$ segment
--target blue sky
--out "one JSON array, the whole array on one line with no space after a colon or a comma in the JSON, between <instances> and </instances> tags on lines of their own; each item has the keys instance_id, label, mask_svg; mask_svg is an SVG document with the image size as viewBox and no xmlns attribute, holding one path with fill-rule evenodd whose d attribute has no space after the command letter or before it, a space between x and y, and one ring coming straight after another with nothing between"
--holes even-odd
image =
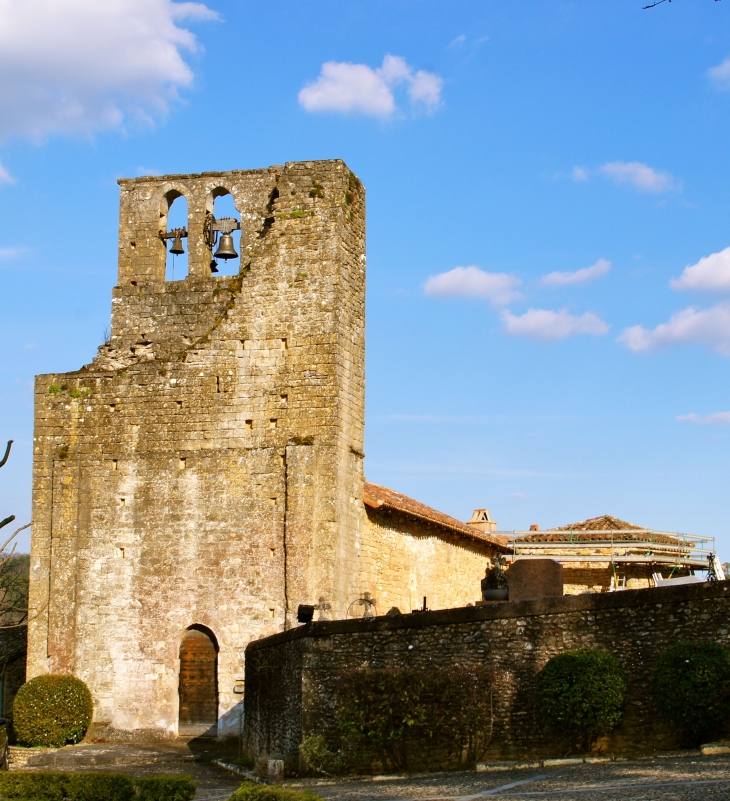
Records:
<instances>
[{"instance_id":1,"label":"blue sky","mask_svg":"<svg viewBox=\"0 0 730 801\"><path fill-rule=\"evenodd\" d=\"M680 0L643 11L641 0L426 2L244 2L172 3L165 0L29 0L0 6L0 331L0 438L17 441L11 459L0 473L0 514L30 518L33 375L75 369L91 360L109 322L110 292L116 278L117 177L261 167L293 160L343 158L364 182L368 192L367 477L463 519L485 504L503 529L559 525L606 513L650 527L717 537L722 558L730 558L730 250L730 13L730 2Z\"/></svg>"}]
</instances>

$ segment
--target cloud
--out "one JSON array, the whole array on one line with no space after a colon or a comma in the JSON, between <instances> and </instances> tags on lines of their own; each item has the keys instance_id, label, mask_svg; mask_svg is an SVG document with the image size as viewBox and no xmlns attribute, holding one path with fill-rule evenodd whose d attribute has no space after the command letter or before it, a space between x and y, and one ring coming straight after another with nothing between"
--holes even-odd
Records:
<instances>
[{"instance_id":1,"label":"cloud","mask_svg":"<svg viewBox=\"0 0 730 801\"><path fill-rule=\"evenodd\" d=\"M541 281L544 285L553 287L569 285L587 282L607 273L610 269L611 265L610 261L603 259L599 259L594 265L571 272L562 272L558 271L552 272L544 276Z\"/></svg>"},{"instance_id":2,"label":"cloud","mask_svg":"<svg viewBox=\"0 0 730 801\"><path fill-rule=\"evenodd\" d=\"M20 257L27 252L27 247L0 247L0 261L9 261Z\"/></svg>"},{"instance_id":3,"label":"cloud","mask_svg":"<svg viewBox=\"0 0 730 801\"><path fill-rule=\"evenodd\" d=\"M680 291L691 290L723 292L730 292L730 246L721 251L702 258L695 264L686 266L678 279L671 279L670 284L671 288Z\"/></svg>"},{"instance_id":4,"label":"cloud","mask_svg":"<svg viewBox=\"0 0 730 801\"><path fill-rule=\"evenodd\" d=\"M466 36L464 34L456 36L448 45L446 49L460 49L466 42Z\"/></svg>"},{"instance_id":5,"label":"cloud","mask_svg":"<svg viewBox=\"0 0 730 801\"><path fill-rule=\"evenodd\" d=\"M510 493L508 497L519 499L524 499L528 498L528 495L524 493L516 492L514 493Z\"/></svg>"},{"instance_id":6,"label":"cloud","mask_svg":"<svg viewBox=\"0 0 730 801\"><path fill-rule=\"evenodd\" d=\"M724 303L702 310L690 307L673 314L669 321L656 326L652 331L640 325L628 327L617 339L633 352L649 352L680 344L702 344L723 355L730 356L730 304Z\"/></svg>"},{"instance_id":7,"label":"cloud","mask_svg":"<svg viewBox=\"0 0 730 801\"><path fill-rule=\"evenodd\" d=\"M0 163L0 185L9 184L14 184L15 180L5 167Z\"/></svg>"},{"instance_id":8,"label":"cloud","mask_svg":"<svg viewBox=\"0 0 730 801\"><path fill-rule=\"evenodd\" d=\"M298 101L308 112L320 112L335 111L345 113L358 113L377 117L386 118L396 113L397 105L393 89L404 84L413 107L421 107L430 113L436 110L440 104L443 81L438 75L421 70L414 72L402 57L386 55L380 68L374 69L364 64L331 61L323 64L318 79L309 83L299 92Z\"/></svg>"},{"instance_id":9,"label":"cloud","mask_svg":"<svg viewBox=\"0 0 730 801\"><path fill-rule=\"evenodd\" d=\"M579 316L571 315L565 308L557 312L549 310L531 308L521 316L514 315L506 310L502 314L502 319L506 333L515 336L521 336L542 341L553 341L576 335L605 335L609 329L608 324L592 313L585 313Z\"/></svg>"},{"instance_id":10,"label":"cloud","mask_svg":"<svg viewBox=\"0 0 730 801\"><path fill-rule=\"evenodd\" d=\"M1 0L0 5L0 137L25 136L38 140L55 133L74 134L121 126L127 118L147 121L164 113L181 88L192 85L193 73L181 54L183 50L194 52L200 48L193 33L175 24L182 20L213 20L219 16L203 4L190 2L174 3L169 0L115 0L109 3L90 0Z\"/></svg>"},{"instance_id":11,"label":"cloud","mask_svg":"<svg viewBox=\"0 0 730 801\"><path fill-rule=\"evenodd\" d=\"M571 175L573 180L577 182L586 182L589 178L589 174L587 170L578 166L575 166L572 171Z\"/></svg>"},{"instance_id":12,"label":"cloud","mask_svg":"<svg viewBox=\"0 0 730 801\"><path fill-rule=\"evenodd\" d=\"M708 77L718 88L725 89L730 89L730 56L718 65L709 69L707 72Z\"/></svg>"},{"instance_id":13,"label":"cloud","mask_svg":"<svg viewBox=\"0 0 730 801\"><path fill-rule=\"evenodd\" d=\"M627 184L642 192L659 194L671 191L677 187L677 181L668 173L659 171L639 162L629 162L613 161L605 164L598 169L599 173L610 180L619 185Z\"/></svg>"},{"instance_id":14,"label":"cloud","mask_svg":"<svg viewBox=\"0 0 730 801\"><path fill-rule=\"evenodd\" d=\"M694 424L719 426L722 425L730 425L730 412L720 412L702 416L695 413L690 413L686 415L681 415L676 418L680 422L689 422Z\"/></svg>"},{"instance_id":15,"label":"cloud","mask_svg":"<svg viewBox=\"0 0 730 801\"><path fill-rule=\"evenodd\" d=\"M522 297L514 288L521 284L521 280L515 276L505 273L492 273L484 271L475 266L457 267L449 271L429 277L424 286L425 295L439 297L454 296L458 297L481 298L489 300L493 306L503 306Z\"/></svg>"}]
</instances>

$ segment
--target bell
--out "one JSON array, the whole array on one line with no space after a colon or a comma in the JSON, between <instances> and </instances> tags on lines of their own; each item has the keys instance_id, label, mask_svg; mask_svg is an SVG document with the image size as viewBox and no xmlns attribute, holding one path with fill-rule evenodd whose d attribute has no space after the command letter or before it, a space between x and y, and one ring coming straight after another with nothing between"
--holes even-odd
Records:
<instances>
[{"instance_id":1,"label":"bell","mask_svg":"<svg viewBox=\"0 0 730 801\"><path fill-rule=\"evenodd\" d=\"M235 249L233 237L229 234L222 234L219 246L216 252L212 255L216 258L225 260L237 258L238 254Z\"/></svg>"},{"instance_id":2,"label":"bell","mask_svg":"<svg viewBox=\"0 0 730 801\"><path fill-rule=\"evenodd\" d=\"M170 253L176 255L180 255L185 253L182 243L182 237L177 233L173 240L173 242L170 248Z\"/></svg>"}]
</instances>

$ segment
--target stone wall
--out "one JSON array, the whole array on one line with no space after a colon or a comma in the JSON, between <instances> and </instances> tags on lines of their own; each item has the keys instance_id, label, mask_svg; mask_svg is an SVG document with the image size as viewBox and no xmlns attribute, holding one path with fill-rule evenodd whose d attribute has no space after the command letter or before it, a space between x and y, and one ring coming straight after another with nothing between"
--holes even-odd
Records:
<instances>
[{"instance_id":1,"label":"stone wall","mask_svg":"<svg viewBox=\"0 0 730 801\"><path fill-rule=\"evenodd\" d=\"M655 709L649 690L651 673L661 652L679 639L713 639L730 648L730 581L705 584L564 597L534 601L496 603L484 606L360 620L313 623L249 644L246 663L246 714L249 727L249 745L256 754L283 754L292 765L298 763L297 744L310 733L324 733L333 748L338 740L335 713L338 678L345 670L360 667L408 667L425 670L453 665L485 665L493 671L494 729L487 759L558 756L558 745L542 727L535 704L535 676L550 658L567 650L583 647L603 648L615 654L625 670L629 685L623 723L603 745L609 753L637 753L677 747L677 738Z\"/></svg>"},{"instance_id":2,"label":"stone wall","mask_svg":"<svg viewBox=\"0 0 730 801\"><path fill-rule=\"evenodd\" d=\"M474 603L481 599L480 581L495 550L484 542L448 531L442 527L432 526L404 515L382 510L367 508L367 524L364 529L359 562L359 585L368 589L377 600L377 613L383 615L393 606L404 612L421 609L425 596L428 609L444 609Z\"/></svg>"}]
</instances>

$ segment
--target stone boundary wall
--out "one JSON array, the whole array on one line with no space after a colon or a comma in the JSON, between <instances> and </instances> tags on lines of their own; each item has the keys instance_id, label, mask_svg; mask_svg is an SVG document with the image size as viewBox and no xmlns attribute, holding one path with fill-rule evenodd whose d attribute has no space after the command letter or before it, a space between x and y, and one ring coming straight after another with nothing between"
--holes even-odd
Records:
<instances>
[{"instance_id":1,"label":"stone boundary wall","mask_svg":"<svg viewBox=\"0 0 730 801\"><path fill-rule=\"evenodd\" d=\"M712 639L730 648L730 581L709 583L556 598L343 621L315 622L250 643L246 651L246 717L249 749L256 755L276 755L286 758L292 768L298 763L298 743L312 733L323 733L334 748L336 741L335 701L338 678L343 671L359 667L405 667L425 669L455 665L485 665L494 671L494 730L486 760L560 756L559 745L542 726L535 703L536 675L549 659L566 650L584 647L603 648L617 655L627 675L629 685L623 721L617 730L601 744L605 752L615 754L645 753L679 747L677 735L662 721L650 695L650 678L659 654L679 639Z\"/></svg>"}]
</instances>

